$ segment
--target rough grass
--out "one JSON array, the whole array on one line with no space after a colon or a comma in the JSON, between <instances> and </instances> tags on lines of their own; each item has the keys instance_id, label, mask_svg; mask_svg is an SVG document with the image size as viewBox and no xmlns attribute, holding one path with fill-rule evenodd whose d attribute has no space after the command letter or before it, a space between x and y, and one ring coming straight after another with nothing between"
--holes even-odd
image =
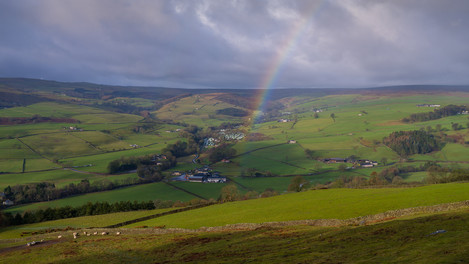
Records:
<instances>
[{"instance_id":1,"label":"rough grass","mask_svg":"<svg viewBox=\"0 0 469 264\"><path fill-rule=\"evenodd\" d=\"M21 225L0 229L0 240L20 237L22 232L33 232L45 229L62 229L67 227L78 228L104 227L139 218L173 210L175 208L164 208L166 209L145 210L139 211L123 212L101 215L85 216L73 218L55 220L32 224Z\"/></svg>"},{"instance_id":2,"label":"rough grass","mask_svg":"<svg viewBox=\"0 0 469 264\"><path fill-rule=\"evenodd\" d=\"M404 220L399 220L367 226L334 228L303 226L272 227L268 226L252 229L227 229L223 231L188 233L165 233L148 230L122 230L123 235L119 236L114 235L103 237L81 237L76 240L67 239L63 242L41 246L25 247L1 253L4 263L161 263L181 263L185 262L208 263L355 263L469 263L468 247L469 248L467 224L469 220L469 212L453 212ZM434 235L430 235L437 230L445 230L446 232ZM71 233L66 233L67 237L71 237Z\"/></svg>"}]
</instances>

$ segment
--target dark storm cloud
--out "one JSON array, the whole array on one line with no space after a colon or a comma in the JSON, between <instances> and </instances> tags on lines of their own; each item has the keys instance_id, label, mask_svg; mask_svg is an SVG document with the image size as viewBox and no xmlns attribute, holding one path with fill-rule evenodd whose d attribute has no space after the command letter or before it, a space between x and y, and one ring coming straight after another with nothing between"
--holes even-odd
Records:
<instances>
[{"instance_id":1,"label":"dark storm cloud","mask_svg":"<svg viewBox=\"0 0 469 264\"><path fill-rule=\"evenodd\" d=\"M192 87L259 87L268 75L281 65L275 87L348 87L405 84L469 84L469 15L469 2L464 0L379 1L373 0L339 1L312 0L296 1L259 1L241 0L223 1L181 0L165 1L81 0L8 0L0 2L0 76L41 78L65 81L86 81L110 84Z\"/></svg>"}]
</instances>

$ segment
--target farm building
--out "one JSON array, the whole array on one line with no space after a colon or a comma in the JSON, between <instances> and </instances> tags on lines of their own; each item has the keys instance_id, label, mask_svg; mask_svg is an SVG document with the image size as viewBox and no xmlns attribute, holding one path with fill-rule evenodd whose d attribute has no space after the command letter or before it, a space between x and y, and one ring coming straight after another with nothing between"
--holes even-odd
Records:
<instances>
[{"instance_id":1,"label":"farm building","mask_svg":"<svg viewBox=\"0 0 469 264\"><path fill-rule=\"evenodd\" d=\"M11 206L14 205L14 202L8 199L7 200L3 202L3 205L7 206Z\"/></svg>"},{"instance_id":2,"label":"farm building","mask_svg":"<svg viewBox=\"0 0 469 264\"><path fill-rule=\"evenodd\" d=\"M195 174L197 175L192 175L188 177L188 181L191 182L204 182L207 176L208 175L200 174Z\"/></svg>"},{"instance_id":3,"label":"farm building","mask_svg":"<svg viewBox=\"0 0 469 264\"><path fill-rule=\"evenodd\" d=\"M214 175L216 176L207 177L205 181L205 182L212 183L224 183L228 180L226 179L228 178L217 175Z\"/></svg>"}]
</instances>

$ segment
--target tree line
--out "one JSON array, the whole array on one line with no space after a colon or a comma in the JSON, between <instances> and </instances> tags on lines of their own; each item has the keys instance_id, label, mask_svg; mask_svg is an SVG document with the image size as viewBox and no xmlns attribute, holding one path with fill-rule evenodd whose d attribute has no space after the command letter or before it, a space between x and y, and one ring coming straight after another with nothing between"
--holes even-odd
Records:
<instances>
[{"instance_id":1,"label":"tree line","mask_svg":"<svg viewBox=\"0 0 469 264\"><path fill-rule=\"evenodd\" d=\"M152 166L157 166L160 172L173 167L177 165L176 159L177 158L170 153L167 153L167 155L151 155L131 157L122 157L118 159L112 161L108 163L107 169L109 174L115 174L139 169L139 167Z\"/></svg>"},{"instance_id":2,"label":"tree line","mask_svg":"<svg viewBox=\"0 0 469 264\"><path fill-rule=\"evenodd\" d=\"M28 224L46 221L69 218L104 214L129 211L142 210L151 210L156 208L153 201L143 202L137 202L124 201L112 203L104 202L88 203L84 205L76 207L67 206L63 207L42 209L30 212L26 212L23 214L18 213L14 215L10 213L1 212L0 217L0 226L18 225L23 224Z\"/></svg>"},{"instance_id":3,"label":"tree line","mask_svg":"<svg viewBox=\"0 0 469 264\"><path fill-rule=\"evenodd\" d=\"M139 178L134 178L130 177L126 179L111 181L107 179L90 183L88 179L81 180L79 184L71 183L61 188L57 188L53 183L46 182L26 184L21 185L7 186L3 191L5 194L5 198L15 202L15 204L22 204L54 200L68 197L74 195L111 190L122 187L152 182L154 181L153 179Z\"/></svg>"},{"instance_id":4,"label":"tree line","mask_svg":"<svg viewBox=\"0 0 469 264\"><path fill-rule=\"evenodd\" d=\"M406 123L413 122L421 122L438 119L449 116L453 116L461 113L461 112L466 110L466 106L449 105L442 108L436 109L433 112L419 113L412 114L408 117L402 119L402 121Z\"/></svg>"}]
</instances>

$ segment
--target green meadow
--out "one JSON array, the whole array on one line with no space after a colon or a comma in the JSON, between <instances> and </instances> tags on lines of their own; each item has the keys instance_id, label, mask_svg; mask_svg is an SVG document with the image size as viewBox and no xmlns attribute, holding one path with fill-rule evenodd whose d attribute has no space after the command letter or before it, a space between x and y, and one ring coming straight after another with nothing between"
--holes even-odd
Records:
<instances>
[{"instance_id":1,"label":"green meadow","mask_svg":"<svg viewBox=\"0 0 469 264\"><path fill-rule=\"evenodd\" d=\"M353 189L336 189L308 191L265 198L243 201L220 204L198 209L165 216L131 225L129 227L142 225L151 226L161 226L187 228L199 228L203 226L220 226L239 223L256 223L313 219L344 219L375 214L391 210L422 206L427 206L446 203L469 200L469 195L468 191L469 183L452 183L410 188Z\"/></svg>"},{"instance_id":2,"label":"green meadow","mask_svg":"<svg viewBox=\"0 0 469 264\"><path fill-rule=\"evenodd\" d=\"M167 208L163 209L147 210L113 213L101 215L86 216L48 221L39 223L16 226L0 229L0 239L19 238L22 232L33 232L45 229L61 229L69 227L76 228L81 228L104 227L139 218L174 210L174 208Z\"/></svg>"},{"instance_id":3,"label":"green meadow","mask_svg":"<svg viewBox=\"0 0 469 264\"><path fill-rule=\"evenodd\" d=\"M157 183L152 183L120 188L115 190L84 194L48 202L43 202L31 204L10 207L5 211L14 213L34 210L67 206L80 206L89 202L101 202L106 201L110 203L122 201L149 201L158 200L189 201L197 197L174 188L164 183L161 182Z\"/></svg>"},{"instance_id":4,"label":"green meadow","mask_svg":"<svg viewBox=\"0 0 469 264\"><path fill-rule=\"evenodd\" d=\"M415 113L430 112L433 108L415 106L422 103L453 104L467 104L465 94L451 93L443 95L367 95L353 94L316 97L290 97L283 111L292 113L281 117L297 121L282 123L275 120L238 128L246 133L263 133L266 139L259 141L230 141L237 153L230 163L216 163L211 165L214 170L235 180L242 195L251 190L261 193L270 188L280 193L285 193L293 176L301 175L312 185L330 182L342 176L359 176L367 178L374 172L379 173L384 167L381 161L400 166L422 164L426 161L435 161L444 166L467 168L469 131L467 115L458 115L425 122L401 123L401 119ZM189 124L205 128L227 122L244 122L242 118L232 117L216 114L217 110L231 107L241 109L247 109L216 99L221 93L188 96L168 103L151 112L153 117L179 123L165 123L160 120L144 120L142 116L108 111L90 106L97 101L82 101L89 106L68 103L46 102L0 110L0 117L30 117L36 115L78 119L79 124L51 123L25 124L10 126L0 126L0 173L0 189L9 185L35 183L44 181L51 182L60 187L86 179L92 182L104 180L122 180L128 177L137 178L136 174L106 175L109 162L122 157L138 156L161 153L166 146L180 140L185 140L178 131ZM176 182L175 185L189 192L179 190L162 183L128 187L103 193L88 194L36 205L24 205L20 211L49 206L60 206L67 203L78 205L89 199L95 201L148 200L153 199L188 201L196 197L190 193L206 198L218 199L223 185ZM381 143L383 138L397 130L435 129L439 124L447 135L462 137L464 142L447 143L441 151L407 157L410 163L401 163L401 157ZM325 164L317 160L327 158L345 158L353 155L361 159L370 159L380 163L378 167L339 171L339 164ZM192 163L193 155L178 158L178 165L170 170L185 171L208 163L205 149L201 157L202 164L198 165ZM115 102L126 102L135 106L150 107L154 102L148 99L128 98L111 98ZM425 171L400 175L405 182L421 182L428 176ZM462 130L451 131L454 123L461 124ZM268 174L274 177L252 177L256 172L263 175ZM323 109L315 119L313 109ZM67 131L71 125L83 130ZM312 150L312 157L306 156L305 149ZM60 169L61 167L72 167L76 171ZM296 140L296 144L287 144L287 140ZM25 159L25 173L22 172ZM336 118L331 118L333 112Z\"/></svg>"},{"instance_id":5,"label":"green meadow","mask_svg":"<svg viewBox=\"0 0 469 264\"><path fill-rule=\"evenodd\" d=\"M272 226L266 225L255 228L227 229L208 232L186 233L165 233L151 230L133 229L122 229L122 235L81 237L75 240L64 240L60 243L37 247L25 247L3 253L2 258L5 262L36 263L154 263L158 262L171 263L193 262L198 263L242 263L247 261L255 263L424 263L465 263L469 261L467 250L469 246L467 226L469 215L465 210L435 215L416 217L410 219L393 221L358 227L321 227L300 225L292 226ZM444 230L444 233L432 235L438 228ZM37 237L51 239L51 234ZM70 233L61 233L70 237Z\"/></svg>"},{"instance_id":6,"label":"green meadow","mask_svg":"<svg viewBox=\"0 0 469 264\"><path fill-rule=\"evenodd\" d=\"M231 122L238 122L242 121L242 118L216 114L216 111L225 108L233 108L244 109L240 107L221 101L215 98L221 94L206 94L204 95L195 95L183 98L177 101L169 103L165 105L157 111L152 113L161 119L177 120L200 126L211 126L218 125L228 120Z\"/></svg>"}]
</instances>

